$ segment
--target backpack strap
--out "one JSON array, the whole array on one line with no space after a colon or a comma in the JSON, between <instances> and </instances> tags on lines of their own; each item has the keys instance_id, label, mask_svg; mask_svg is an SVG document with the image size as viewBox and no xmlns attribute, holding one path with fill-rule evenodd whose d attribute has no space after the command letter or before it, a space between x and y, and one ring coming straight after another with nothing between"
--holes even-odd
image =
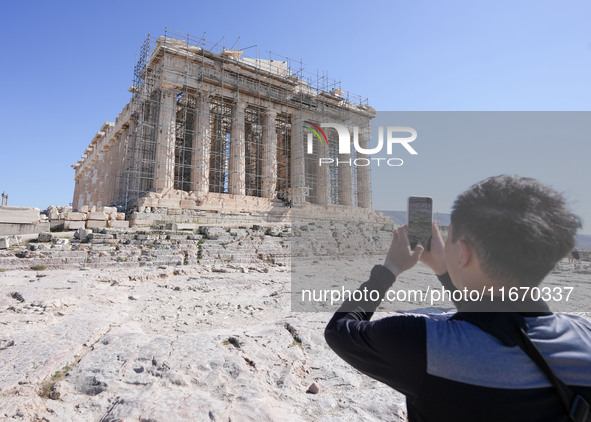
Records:
<instances>
[{"instance_id":1,"label":"backpack strap","mask_svg":"<svg viewBox=\"0 0 591 422\"><path fill-rule=\"evenodd\" d=\"M541 353L535 346L527 334L527 323L521 314L511 312L458 312L450 319L464 320L478 327L482 330L490 334L507 346L519 346L542 370L553 386L560 400L563 404L572 422L591 422L589 403L580 395L576 393L556 376Z\"/></svg>"}]
</instances>

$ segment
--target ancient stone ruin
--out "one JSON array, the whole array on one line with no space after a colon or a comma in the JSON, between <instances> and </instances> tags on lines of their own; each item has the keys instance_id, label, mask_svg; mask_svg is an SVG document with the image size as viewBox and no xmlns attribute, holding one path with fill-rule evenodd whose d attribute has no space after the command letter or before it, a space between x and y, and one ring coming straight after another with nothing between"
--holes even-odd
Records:
<instances>
[{"instance_id":1,"label":"ancient stone ruin","mask_svg":"<svg viewBox=\"0 0 591 422\"><path fill-rule=\"evenodd\" d=\"M339 154L339 134L335 128L325 128L326 142L313 135L314 127L329 122L344 125L352 135L357 131L359 147L368 148L370 134L369 121L376 115L367 100L342 90L339 82L325 76L306 73L301 63L270 53L269 58L249 58L243 50L223 48L216 44L167 31L165 35L155 39L148 36L142 46L131 87L132 98L114 121L104 123L74 167L75 171L74 208L114 206L125 213L132 226L171 222L178 224L217 222L243 222L285 221L296 207L304 215L363 221L376 221L382 218L372 211L369 166L346 165L348 161L366 157L351 147L351 154ZM332 164L319 165L319 158L335 158Z\"/></svg>"}]
</instances>

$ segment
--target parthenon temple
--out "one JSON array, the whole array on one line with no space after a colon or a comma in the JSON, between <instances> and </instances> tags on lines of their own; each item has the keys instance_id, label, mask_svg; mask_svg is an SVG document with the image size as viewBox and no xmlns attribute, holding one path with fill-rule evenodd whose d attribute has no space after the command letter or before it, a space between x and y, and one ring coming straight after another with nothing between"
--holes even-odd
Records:
<instances>
[{"instance_id":1,"label":"parthenon temple","mask_svg":"<svg viewBox=\"0 0 591 422\"><path fill-rule=\"evenodd\" d=\"M349 154L339 154L339 134L335 128L325 127L326 143L314 128L330 122L344 125L352 136L356 131L361 148L369 147L370 123L376 112L365 99L342 90L339 82L322 75L307 73L300 62L272 53L263 59L258 57L258 47L231 49L201 39L168 31L158 39L148 36L142 45L130 90L132 98L114 121L104 123L74 167L75 173L74 209L84 206L117 206L133 223L144 224L167 220L181 222L205 221L214 215L223 215L225 219L275 221L283 219L294 209L351 218L374 215L371 204L370 167L350 165L356 159L367 157L352 148ZM255 58L247 57L246 51L256 50Z\"/></svg>"}]
</instances>

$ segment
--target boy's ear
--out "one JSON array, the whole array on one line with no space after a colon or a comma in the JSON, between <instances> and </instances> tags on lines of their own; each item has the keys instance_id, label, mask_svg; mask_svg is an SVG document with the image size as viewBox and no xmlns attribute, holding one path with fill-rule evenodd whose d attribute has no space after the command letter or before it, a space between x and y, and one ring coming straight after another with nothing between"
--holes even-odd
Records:
<instances>
[{"instance_id":1,"label":"boy's ear","mask_svg":"<svg viewBox=\"0 0 591 422\"><path fill-rule=\"evenodd\" d=\"M461 267L465 267L469 265L474 258L474 250L473 246L470 242L466 240L461 238L462 239L458 239L459 250L458 265Z\"/></svg>"}]
</instances>

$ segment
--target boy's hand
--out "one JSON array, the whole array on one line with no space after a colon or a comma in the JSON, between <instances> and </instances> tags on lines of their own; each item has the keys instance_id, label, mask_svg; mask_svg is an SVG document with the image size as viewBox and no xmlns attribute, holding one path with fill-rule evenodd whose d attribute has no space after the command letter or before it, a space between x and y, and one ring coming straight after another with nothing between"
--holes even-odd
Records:
<instances>
[{"instance_id":1,"label":"boy's hand","mask_svg":"<svg viewBox=\"0 0 591 422\"><path fill-rule=\"evenodd\" d=\"M436 275L444 274L447 270L447 265L445 259L445 244L434 220L432 223L432 232L430 250L424 252L421 256L420 260L434 271Z\"/></svg>"},{"instance_id":2,"label":"boy's hand","mask_svg":"<svg viewBox=\"0 0 591 422\"><path fill-rule=\"evenodd\" d=\"M394 231L393 239L384 263L384 266L390 270L395 276L397 276L404 271L413 267L418 261L424 250L423 246L417 245L411 252L407 231L407 226L405 225L398 228Z\"/></svg>"}]
</instances>

